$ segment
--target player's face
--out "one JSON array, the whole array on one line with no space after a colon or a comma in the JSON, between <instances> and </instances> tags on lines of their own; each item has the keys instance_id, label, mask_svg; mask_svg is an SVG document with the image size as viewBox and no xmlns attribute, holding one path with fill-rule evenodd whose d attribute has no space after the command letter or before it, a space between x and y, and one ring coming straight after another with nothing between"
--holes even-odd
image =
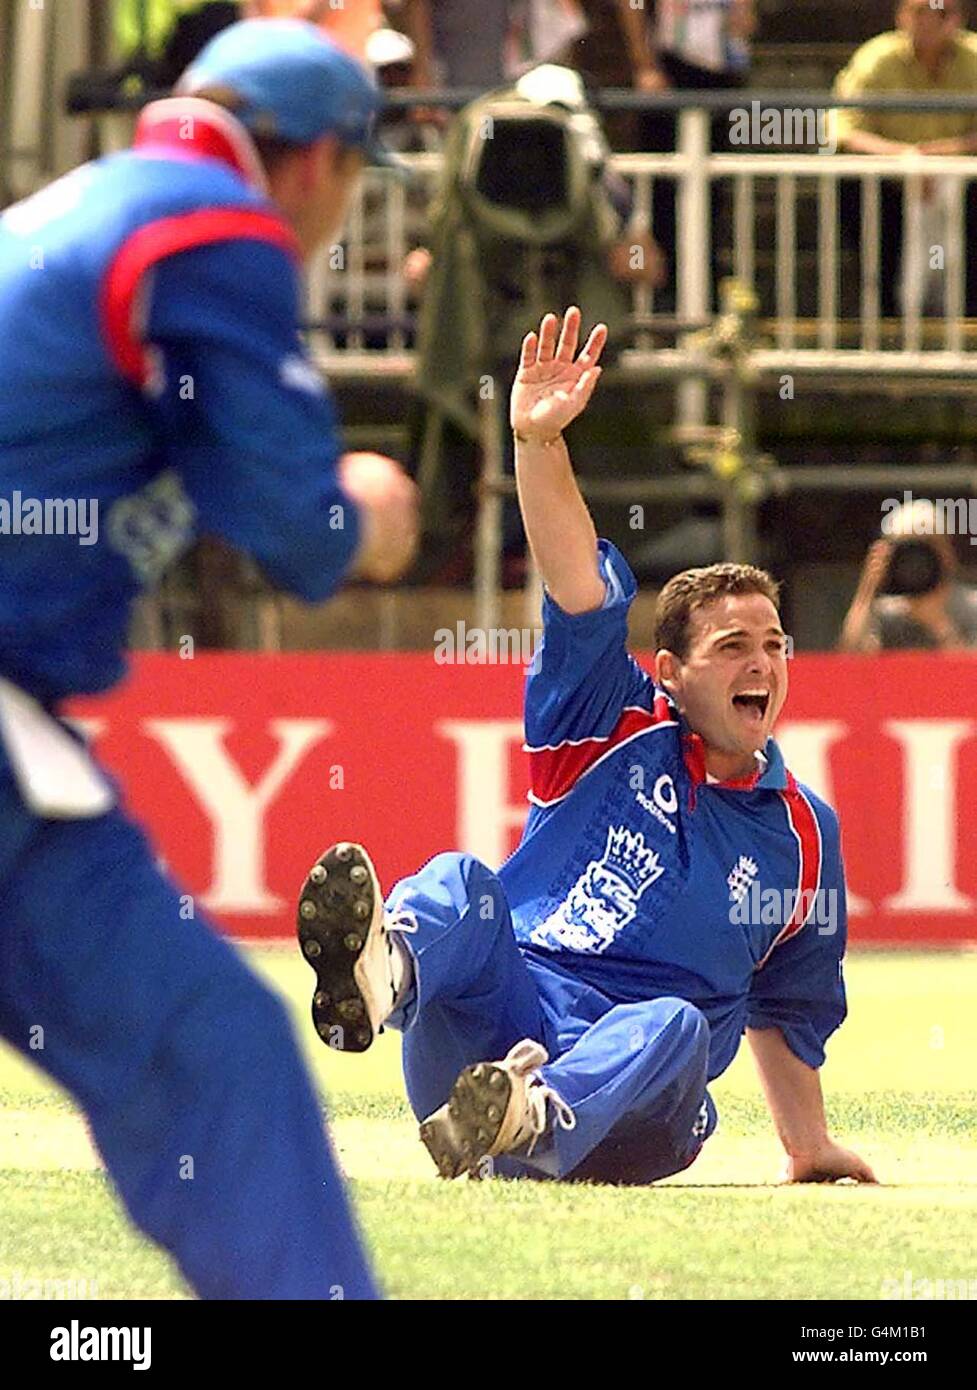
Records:
<instances>
[{"instance_id":1,"label":"player's face","mask_svg":"<svg viewBox=\"0 0 977 1390\"><path fill-rule=\"evenodd\" d=\"M673 697L693 730L701 735L707 747L707 765L710 753L720 761L709 770L724 777L752 771L755 751L762 750L786 699L788 683L786 641L774 604L762 594L728 595L694 609L690 618L690 644L684 660L669 653L659 653L658 678Z\"/></svg>"}]
</instances>

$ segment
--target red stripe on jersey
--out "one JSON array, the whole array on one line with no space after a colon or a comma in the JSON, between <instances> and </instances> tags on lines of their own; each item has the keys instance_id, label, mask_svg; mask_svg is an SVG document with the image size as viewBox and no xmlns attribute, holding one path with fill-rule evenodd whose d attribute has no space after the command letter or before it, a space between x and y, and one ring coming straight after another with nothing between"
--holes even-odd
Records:
<instances>
[{"instance_id":1,"label":"red stripe on jersey","mask_svg":"<svg viewBox=\"0 0 977 1390\"><path fill-rule=\"evenodd\" d=\"M674 709L662 695L656 695L652 711L635 708L625 709L609 736L564 741L556 746L527 747L530 757L531 787L530 799L538 805L548 805L565 797L581 777L614 751L633 738L653 729L675 725Z\"/></svg>"},{"instance_id":2,"label":"red stripe on jersey","mask_svg":"<svg viewBox=\"0 0 977 1390\"><path fill-rule=\"evenodd\" d=\"M102 284L100 312L103 333L113 361L123 376L139 387L146 385L150 372L149 355L141 339L144 325L138 322L140 311L139 292L145 276L156 264L170 256L206 245L233 240L255 240L278 246L298 257L299 250L295 235L279 217L269 212L219 208L200 210L151 222L141 227L124 242L115 255Z\"/></svg>"},{"instance_id":3,"label":"red stripe on jersey","mask_svg":"<svg viewBox=\"0 0 977 1390\"><path fill-rule=\"evenodd\" d=\"M762 968L774 949L800 931L810 916L815 903L815 895L819 887L822 867L822 845L820 828L813 808L791 773L787 772L787 789L778 793L784 802L790 828L798 845L798 891L791 917L782 929L757 968Z\"/></svg>"},{"instance_id":4,"label":"red stripe on jersey","mask_svg":"<svg viewBox=\"0 0 977 1390\"><path fill-rule=\"evenodd\" d=\"M266 175L250 133L234 116L210 101L190 96L169 97L152 103L141 111L132 146L142 156L172 159L214 159L232 168L254 188L263 193L268 192Z\"/></svg>"}]
</instances>

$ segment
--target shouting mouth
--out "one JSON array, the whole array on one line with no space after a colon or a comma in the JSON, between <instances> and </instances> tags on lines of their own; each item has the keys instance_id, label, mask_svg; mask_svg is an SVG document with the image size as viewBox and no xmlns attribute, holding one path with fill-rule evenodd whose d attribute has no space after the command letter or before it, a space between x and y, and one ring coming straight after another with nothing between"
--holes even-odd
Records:
<instances>
[{"instance_id":1,"label":"shouting mouth","mask_svg":"<svg viewBox=\"0 0 977 1390\"><path fill-rule=\"evenodd\" d=\"M732 703L738 714L752 729L758 730L762 727L770 701L770 691L755 689L735 693L732 698Z\"/></svg>"}]
</instances>

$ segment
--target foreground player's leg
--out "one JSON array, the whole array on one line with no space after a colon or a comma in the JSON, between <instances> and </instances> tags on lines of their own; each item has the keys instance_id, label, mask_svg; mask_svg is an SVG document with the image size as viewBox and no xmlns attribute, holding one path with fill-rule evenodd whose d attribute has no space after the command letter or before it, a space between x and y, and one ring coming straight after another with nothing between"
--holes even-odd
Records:
<instances>
[{"instance_id":1,"label":"foreground player's leg","mask_svg":"<svg viewBox=\"0 0 977 1390\"><path fill-rule=\"evenodd\" d=\"M0 774L0 874L4 896L0 929L0 1032L76 1096L88 1114L95 1139L134 1222L174 1256L186 1278L201 1296L216 1298L350 1299L376 1295L322 1123L321 1109L298 1055L283 1007L204 921L185 920L187 900L160 874L142 834L117 811L85 822L43 821L29 816ZM43 1049L35 1050L38 1025L43 1028Z\"/></svg>"}]
</instances>

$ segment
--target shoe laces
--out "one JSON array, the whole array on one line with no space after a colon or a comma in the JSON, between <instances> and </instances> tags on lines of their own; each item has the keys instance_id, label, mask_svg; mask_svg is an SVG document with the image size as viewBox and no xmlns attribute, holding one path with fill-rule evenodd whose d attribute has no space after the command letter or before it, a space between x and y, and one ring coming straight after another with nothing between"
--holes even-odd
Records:
<instances>
[{"instance_id":1,"label":"shoe laces","mask_svg":"<svg viewBox=\"0 0 977 1390\"><path fill-rule=\"evenodd\" d=\"M402 905L404 900L400 900L384 913L384 929L388 932L394 930L410 933L415 933L420 929L415 911Z\"/></svg>"},{"instance_id":2,"label":"shoe laces","mask_svg":"<svg viewBox=\"0 0 977 1390\"><path fill-rule=\"evenodd\" d=\"M399 972L395 969L395 952L403 955L404 949L392 936L393 931L411 934L420 930L416 914L412 909L405 908L401 899L389 909L384 911L382 922L383 939L386 945L390 992L391 996L390 1010L395 1011L398 1005L399 994L398 980L402 986L406 967L402 966Z\"/></svg>"},{"instance_id":3,"label":"shoe laces","mask_svg":"<svg viewBox=\"0 0 977 1390\"><path fill-rule=\"evenodd\" d=\"M505 1065L514 1075L527 1077L526 1100L526 1118L523 1126L528 1128L531 1136L526 1156L531 1155L538 1141L547 1130L549 1121L547 1105L552 1104L555 1120L562 1129L569 1131L576 1126L576 1118L573 1109L543 1078L538 1069L548 1061L548 1053L542 1045L531 1039L524 1039L510 1049L505 1059Z\"/></svg>"},{"instance_id":4,"label":"shoe laces","mask_svg":"<svg viewBox=\"0 0 977 1390\"><path fill-rule=\"evenodd\" d=\"M552 1105L556 1124L565 1131L573 1130L576 1125L576 1116L571 1106L557 1092L538 1075L531 1079L527 1091L527 1108L532 1137L527 1150L527 1156L531 1155L538 1141L546 1131L548 1126L548 1103Z\"/></svg>"}]
</instances>

